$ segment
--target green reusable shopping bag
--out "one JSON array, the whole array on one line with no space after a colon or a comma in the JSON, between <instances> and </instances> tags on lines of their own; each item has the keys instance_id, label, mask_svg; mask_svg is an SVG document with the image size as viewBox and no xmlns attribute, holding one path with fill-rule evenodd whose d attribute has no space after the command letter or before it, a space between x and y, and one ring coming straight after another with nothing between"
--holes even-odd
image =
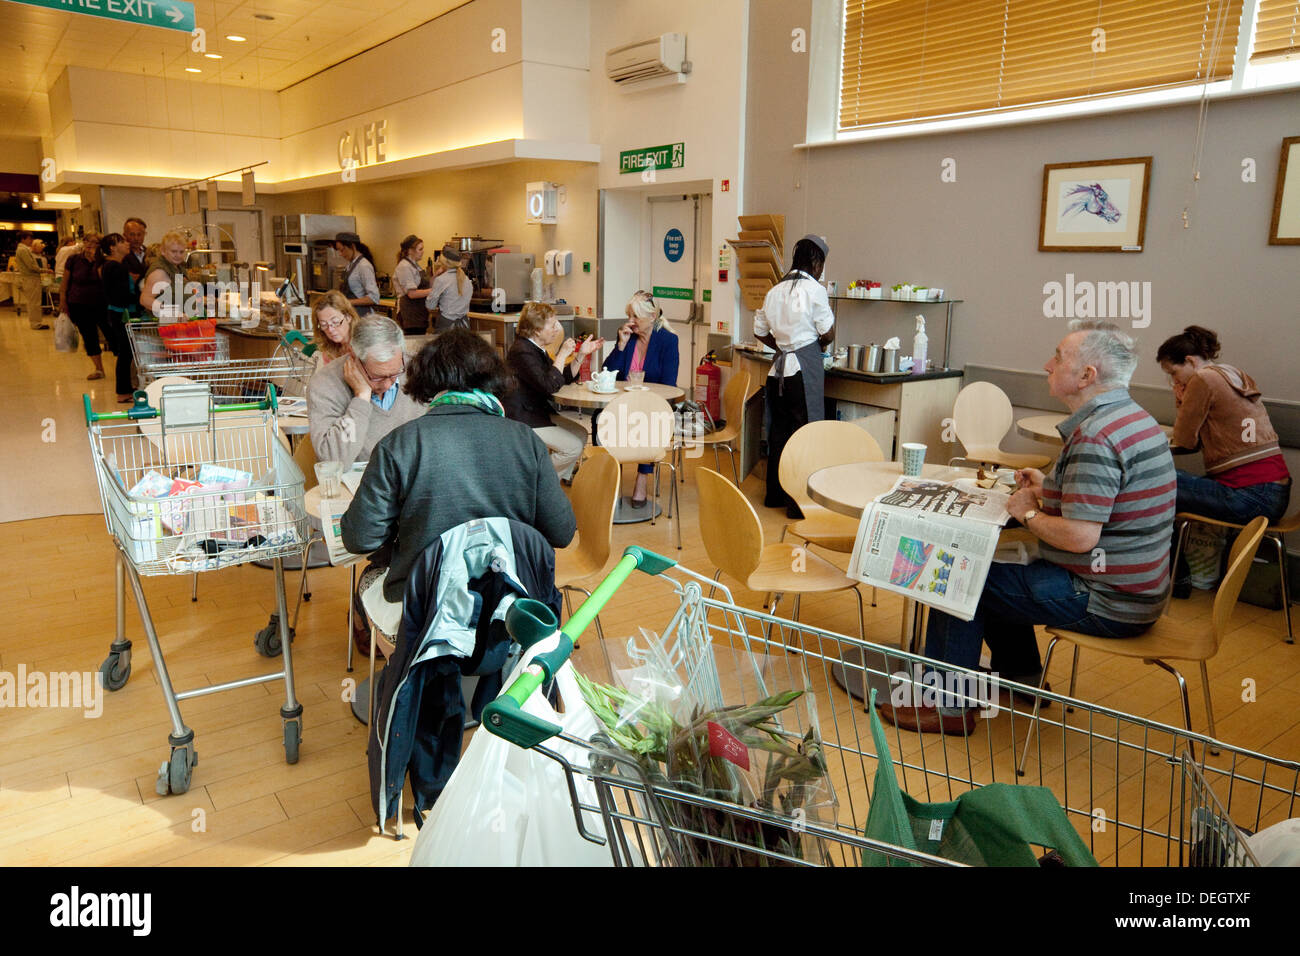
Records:
<instances>
[{"instance_id":1,"label":"green reusable shopping bag","mask_svg":"<svg viewBox=\"0 0 1300 956\"><path fill-rule=\"evenodd\" d=\"M995 783L972 790L949 802L921 803L899 789L883 725L875 709L876 689L872 689L869 711L878 764L865 833L867 838L974 866L1039 866L1034 845L1054 849L1069 867L1098 866L1097 862L1079 836L1050 789L1044 787ZM909 866L915 864L864 849L863 866Z\"/></svg>"}]
</instances>

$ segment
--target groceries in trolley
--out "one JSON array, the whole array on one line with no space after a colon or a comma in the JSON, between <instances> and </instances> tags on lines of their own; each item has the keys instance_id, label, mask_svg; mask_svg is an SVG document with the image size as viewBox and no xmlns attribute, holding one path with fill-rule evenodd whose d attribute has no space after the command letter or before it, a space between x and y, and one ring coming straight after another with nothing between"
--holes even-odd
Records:
<instances>
[{"instance_id":1,"label":"groceries in trolley","mask_svg":"<svg viewBox=\"0 0 1300 956\"><path fill-rule=\"evenodd\" d=\"M295 522L278 497L266 490L275 484L273 469L256 482L251 473L203 462L193 479L149 470L129 489L135 526L131 539L138 558L156 559L156 542L166 534L183 538L166 561L176 570L206 570L222 566L224 553L231 548L279 547L302 543Z\"/></svg>"}]
</instances>

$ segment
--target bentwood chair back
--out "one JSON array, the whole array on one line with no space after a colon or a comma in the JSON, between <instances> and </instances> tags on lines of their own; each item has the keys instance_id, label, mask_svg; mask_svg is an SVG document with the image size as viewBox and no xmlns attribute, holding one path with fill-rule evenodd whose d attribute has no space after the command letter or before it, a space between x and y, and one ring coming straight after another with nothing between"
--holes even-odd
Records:
<instances>
[{"instance_id":1,"label":"bentwood chair back","mask_svg":"<svg viewBox=\"0 0 1300 956\"><path fill-rule=\"evenodd\" d=\"M671 520L677 505L677 547L681 549L680 507L677 495L676 469L669 456L674 447L675 420L671 407L665 399L651 391L622 391L601 410L597 425L597 436L600 446L606 449L619 464L652 464L655 468L653 513L658 511L657 505L661 483L659 477L659 467L668 467L669 473L667 517Z\"/></svg>"},{"instance_id":2,"label":"bentwood chair back","mask_svg":"<svg viewBox=\"0 0 1300 956\"><path fill-rule=\"evenodd\" d=\"M574 477L570 498L577 522L577 533L574 543L555 552L555 586L564 593L567 614L573 614L572 591L578 591L590 597L590 587L596 575L603 571L611 553L613 519L618 499L620 476L619 464L605 449L595 446ZM594 623L605 654L603 629L598 615Z\"/></svg>"},{"instance_id":3,"label":"bentwood chair back","mask_svg":"<svg viewBox=\"0 0 1300 956\"><path fill-rule=\"evenodd\" d=\"M314 467L318 460L309 434L300 436L292 456L295 463L304 474L304 492L309 491L318 484Z\"/></svg>"},{"instance_id":4,"label":"bentwood chair back","mask_svg":"<svg viewBox=\"0 0 1300 956\"><path fill-rule=\"evenodd\" d=\"M808 493L808 479L815 471L832 466L884 460L884 455L874 438L862 428L850 422L825 420L805 424L792 435L782 453L779 469L779 479L782 487L798 505L804 516L802 520L787 525L784 533L791 533L813 544L835 551L847 553L852 551L859 523L858 519L836 513L814 502Z\"/></svg>"},{"instance_id":5,"label":"bentwood chair back","mask_svg":"<svg viewBox=\"0 0 1300 956\"><path fill-rule=\"evenodd\" d=\"M765 544L760 519L743 492L717 472L701 467L697 472L701 536L710 560L716 567L715 580L724 573L740 582L747 589L776 595L772 603L772 615L784 594L794 595L792 619L798 621L801 595L853 589L857 599L860 637L865 636L862 595L855 581L847 577L844 571L822 558L796 546L783 543Z\"/></svg>"},{"instance_id":6,"label":"bentwood chair back","mask_svg":"<svg viewBox=\"0 0 1300 956\"><path fill-rule=\"evenodd\" d=\"M1261 516L1246 525L1230 550L1228 570L1215 597L1210 619L1195 627L1163 615L1147 632L1136 637L1120 639L1098 637L1050 626L1046 631L1051 637L1045 656L1040 688L1046 685L1048 667L1056 644L1062 639L1076 645L1068 695L1074 697L1079 649L1084 647L1118 656L1134 658L1156 665L1174 676L1179 686L1186 729L1192 730L1189 696L1185 679L1167 660L1199 661L1206 710L1209 736L1216 737L1206 661L1219 653L1242 587L1267 526L1267 519ZM1037 698L1030 733L1034 730L1041 698ZM1022 774L1029 741L1027 736L1025 753L1021 756L1020 769Z\"/></svg>"},{"instance_id":7,"label":"bentwood chair back","mask_svg":"<svg viewBox=\"0 0 1300 956\"><path fill-rule=\"evenodd\" d=\"M990 382L972 382L958 393L953 410L953 428L965 451L964 459L976 465L985 464L1015 468L1029 467L1042 468L1051 462L1049 456L1002 451L1000 444L1012 426L1013 410L1010 400L1000 388Z\"/></svg>"},{"instance_id":8,"label":"bentwood chair back","mask_svg":"<svg viewBox=\"0 0 1300 956\"><path fill-rule=\"evenodd\" d=\"M697 444L712 446L715 454L715 465L720 472L719 448L726 448L729 453L735 482L739 484L740 480L734 443L742 431L746 399L748 395L751 382L751 377L748 371L741 370L733 373L722 395L722 410L725 423L723 427L714 431L688 440ZM680 464L682 455L679 453L678 459Z\"/></svg>"}]
</instances>

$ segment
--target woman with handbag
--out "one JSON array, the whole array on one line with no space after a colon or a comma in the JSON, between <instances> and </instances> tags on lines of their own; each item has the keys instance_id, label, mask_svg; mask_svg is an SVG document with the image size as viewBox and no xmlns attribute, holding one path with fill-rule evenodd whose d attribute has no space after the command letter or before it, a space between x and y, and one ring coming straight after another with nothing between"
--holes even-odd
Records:
<instances>
[{"instance_id":1,"label":"woman with handbag","mask_svg":"<svg viewBox=\"0 0 1300 956\"><path fill-rule=\"evenodd\" d=\"M69 257L65 264L65 270L60 293L60 302L64 304L65 312L76 326L82 337L86 353L90 357L94 367L87 380L97 380L105 378L99 338L101 328L111 349L117 340L108 326L105 293L100 274L101 257L99 235L88 232L83 238L81 254Z\"/></svg>"}]
</instances>

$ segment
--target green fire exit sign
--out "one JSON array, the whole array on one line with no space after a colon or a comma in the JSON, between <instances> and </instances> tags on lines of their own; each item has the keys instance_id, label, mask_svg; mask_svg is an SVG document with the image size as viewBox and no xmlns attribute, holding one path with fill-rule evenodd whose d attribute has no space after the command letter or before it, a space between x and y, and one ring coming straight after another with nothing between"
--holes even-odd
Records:
<instances>
[{"instance_id":1,"label":"green fire exit sign","mask_svg":"<svg viewBox=\"0 0 1300 956\"><path fill-rule=\"evenodd\" d=\"M663 169L680 168L684 166L684 142L667 145L635 149L620 152L620 174L637 173L650 169Z\"/></svg>"}]
</instances>

